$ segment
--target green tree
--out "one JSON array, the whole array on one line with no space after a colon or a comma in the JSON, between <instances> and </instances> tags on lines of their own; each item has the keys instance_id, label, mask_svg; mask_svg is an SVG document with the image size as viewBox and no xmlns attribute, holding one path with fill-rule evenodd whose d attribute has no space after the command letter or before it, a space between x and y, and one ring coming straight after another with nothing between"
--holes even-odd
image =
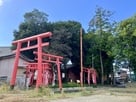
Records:
<instances>
[{"instance_id":1,"label":"green tree","mask_svg":"<svg viewBox=\"0 0 136 102\"><path fill-rule=\"evenodd\" d=\"M49 28L48 22L47 24L48 18L47 20L48 15L47 14L36 9L33 10L33 11L25 13L24 16L24 22L22 22L19 26L18 30L16 30L12 33L14 33L14 40L18 40L19 39L24 38L38 34L49 31L51 29L47 29Z\"/></svg>"},{"instance_id":2,"label":"green tree","mask_svg":"<svg viewBox=\"0 0 136 102\"><path fill-rule=\"evenodd\" d=\"M89 33L94 34L96 35L94 39L95 39L95 45L93 46L93 50L94 48L98 52L100 64L101 71L100 69L101 79L101 84L104 84L104 75L107 75L108 77L109 72L112 68L111 69L112 64L111 64L113 59L111 55L110 57L111 47L112 49L111 43L112 42L110 42L113 37L114 25L115 23L111 20L111 16L114 14L112 12L104 9L100 7L97 7L95 13L95 14L91 20L90 19L89 26ZM109 61L108 63L106 62ZM108 69L108 73L107 71ZM98 56L97 57L98 59Z\"/></svg>"},{"instance_id":3,"label":"green tree","mask_svg":"<svg viewBox=\"0 0 136 102\"><path fill-rule=\"evenodd\" d=\"M16 40L32 36L38 34L45 32L50 31L51 27L50 28L51 24L49 23L48 22L48 17L47 19L48 15L46 13L42 12L37 9L34 9L33 11L25 13L24 16L24 20L19 26L18 30L14 30L14 40ZM28 57L32 59L34 58L33 52L33 48L32 50L24 51L21 53ZM33 43L35 43L34 41Z\"/></svg>"},{"instance_id":4,"label":"green tree","mask_svg":"<svg viewBox=\"0 0 136 102\"><path fill-rule=\"evenodd\" d=\"M127 60L129 63L129 67L131 67L136 74L136 62L135 58L136 52L136 15L133 16L127 19L120 22L117 28L117 32L118 32L116 36L117 40L117 42L118 44L116 49L120 49L118 53L116 54L119 56L121 56L119 57L123 59L127 59Z\"/></svg>"},{"instance_id":5,"label":"green tree","mask_svg":"<svg viewBox=\"0 0 136 102\"><path fill-rule=\"evenodd\" d=\"M66 64L70 59L72 62L72 63L75 67L74 72L75 72L79 71L80 59L80 55L79 51L80 53L79 42L79 31L81 27L81 24L79 22L73 21L58 21L60 22L56 22L52 23L53 31L52 30L53 34L53 35L50 41L50 45L47 50L46 48L45 50L50 52L51 53L52 53L63 56L64 58L63 62L64 66L64 72L66 72Z\"/></svg>"},{"instance_id":6,"label":"green tree","mask_svg":"<svg viewBox=\"0 0 136 102\"><path fill-rule=\"evenodd\" d=\"M60 22L56 22L52 24L53 26L53 37L51 39L51 43L49 49L50 51L54 53L58 53L60 55L65 56L65 58L70 59L74 65L79 65L80 60L78 59L80 58L79 55L80 55L79 52L79 31L81 27L81 24L79 22L73 21L58 21Z\"/></svg>"},{"instance_id":7,"label":"green tree","mask_svg":"<svg viewBox=\"0 0 136 102\"><path fill-rule=\"evenodd\" d=\"M19 26L18 30L15 30L14 33L14 40L16 40L24 38L38 34L45 32L50 31L54 34L53 35L49 40L50 40L50 45L48 48L44 48L44 51L55 54L63 56L67 59L71 59L74 64L79 64L79 30L81 26L82 25L78 22L74 21L63 21L57 22L51 23L53 22L48 22L48 16L47 14L36 9L33 10L33 11L25 13L24 16L24 22L22 22ZM24 53L27 57L28 56L33 59L34 57L32 53L33 53L33 50L28 50L30 51L23 51L23 55Z\"/></svg>"}]
</instances>

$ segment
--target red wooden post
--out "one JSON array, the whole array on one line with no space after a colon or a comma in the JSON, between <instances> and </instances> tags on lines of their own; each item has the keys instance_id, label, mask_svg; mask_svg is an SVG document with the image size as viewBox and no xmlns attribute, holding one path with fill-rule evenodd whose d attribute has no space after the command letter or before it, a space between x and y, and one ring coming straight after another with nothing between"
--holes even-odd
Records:
<instances>
[{"instance_id":1,"label":"red wooden post","mask_svg":"<svg viewBox=\"0 0 136 102\"><path fill-rule=\"evenodd\" d=\"M88 85L90 85L90 69L89 68L87 73L88 75Z\"/></svg>"},{"instance_id":2,"label":"red wooden post","mask_svg":"<svg viewBox=\"0 0 136 102\"><path fill-rule=\"evenodd\" d=\"M15 57L14 66L11 79L10 81L10 85L11 89L13 89L15 84L17 72L18 67L19 59L20 54L21 42L18 42L17 44L17 48Z\"/></svg>"},{"instance_id":3,"label":"red wooden post","mask_svg":"<svg viewBox=\"0 0 136 102\"><path fill-rule=\"evenodd\" d=\"M62 81L61 76L60 67L59 58L57 58L57 64L56 62L57 65L58 75L59 87L61 91L62 89Z\"/></svg>"},{"instance_id":4,"label":"red wooden post","mask_svg":"<svg viewBox=\"0 0 136 102\"><path fill-rule=\"evenodd\" d=\"M92 74L93 85L94 83L96 85L97 84L96 77L96 73L95 70Z\"/></svg>"},{"instance_id":5,"label":"red wooden post","mask_svg":"<svg viewBox=\"0 0 136 102\"><path fill-rule=\"evenodd\" d=\"M38 75L36 84L36 88L40 87L42 84L42 48L41 44L42 46L42 41L41 37L38 37Z\"/></svg>"}]
</instances>

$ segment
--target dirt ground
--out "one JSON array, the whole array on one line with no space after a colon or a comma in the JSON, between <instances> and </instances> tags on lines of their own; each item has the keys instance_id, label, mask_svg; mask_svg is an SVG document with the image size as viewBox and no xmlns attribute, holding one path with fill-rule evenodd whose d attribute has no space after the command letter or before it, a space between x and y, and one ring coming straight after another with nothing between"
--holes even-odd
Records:
<instances>
[{"instance_id":1,"label":"dirt ground","mask_svg":"<svg viewBox=\"0 0 136 102\"><path fill-rule=\"evenodd\" d=\"M82 96L73 98L61 99L53 100L49 102L136 102L136 95L133 93L134 94L130 93L132 94L128 93L130 94L126 93L128 94L124 93L126 94L122 93L121 94L115 93L104 93L102 92L96 95Z\"/></svg>"},{"instance_id":2,"label":"dirt ground","mask_svg":"<svg viewBox=\"0 0 136 102\"><path fill-rule=\"evenodd\" d=\"M117 96L105 95L107 96L103 95L95 95L93 96L81 97L69 99L64 99L60 100L50 101L51 102L136 102L136 98L135 100L134 97L126 96L128 97L124 96L126 97Z\"/></svg>"},{"instance_id":3,"label":"dirt ground","mask_svg":"<svg viewBox=\"0 0 136 102\"><path fill-rule=\"evenodd\" d=\"M129 87L123 88L104 87L92 88L79 92L66 93L60 94L61 93L57 94L51 93L53 94L48 94L51 91L47 90L48 92L43 94L46 94L48 95L46 96L42 94L37 94L36 91L21 91L5 92L1 93L0 91L0 102L136 102L136 83L132 88L131 84Z\"/></svg>"}]
</instances>

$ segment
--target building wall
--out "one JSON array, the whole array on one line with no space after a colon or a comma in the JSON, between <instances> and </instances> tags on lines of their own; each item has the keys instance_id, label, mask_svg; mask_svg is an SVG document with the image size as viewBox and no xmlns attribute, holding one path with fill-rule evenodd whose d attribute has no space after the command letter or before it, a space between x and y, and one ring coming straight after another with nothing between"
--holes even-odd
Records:
<instances>
[{"instance_id":1,"label":"building wall","mask_svg":"<svg viewBox=\"0 0 136 102\"><path fill-rule=\"evenodd\" d=\"M14 59L16 58L13 57L11 58L4 58L0 60L0 77L5 76L7 76L8 80L10 80L12 74L14 63ZM23 68L22 67L25 65L23 64L27 62L26 61L20 58L19 61L19 62L18 66L22 66L20 67L22 68L18 68L18 71L17 76L23 76L23 72L26 70Z\"/></svg>"}]
</instances>

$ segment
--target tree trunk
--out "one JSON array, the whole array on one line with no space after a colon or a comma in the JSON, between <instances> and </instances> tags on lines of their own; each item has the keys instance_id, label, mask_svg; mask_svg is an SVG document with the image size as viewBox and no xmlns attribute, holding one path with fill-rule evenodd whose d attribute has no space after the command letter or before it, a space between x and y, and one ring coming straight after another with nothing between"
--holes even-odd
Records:
<instances>
[{"instance_id":1,"label":"tree trunk","mask_svg":"<svg viewBox=\"0 0 136 102\"><path fill-rule=\"evenodd\" d=\"M92 53L92 68L94 68L94 55Z\"/></svg>"},{"instance_id":2,"label":"tree trunk","mask_svg":"<svg viewBox=\"0 0 136 102\"><path fill-rule=\"evenodd\" d=\"M100 58L101 70L101 84L104 85L104 74L103 63L101 50L100 48Z\"/></svg>"}]
</instances>

